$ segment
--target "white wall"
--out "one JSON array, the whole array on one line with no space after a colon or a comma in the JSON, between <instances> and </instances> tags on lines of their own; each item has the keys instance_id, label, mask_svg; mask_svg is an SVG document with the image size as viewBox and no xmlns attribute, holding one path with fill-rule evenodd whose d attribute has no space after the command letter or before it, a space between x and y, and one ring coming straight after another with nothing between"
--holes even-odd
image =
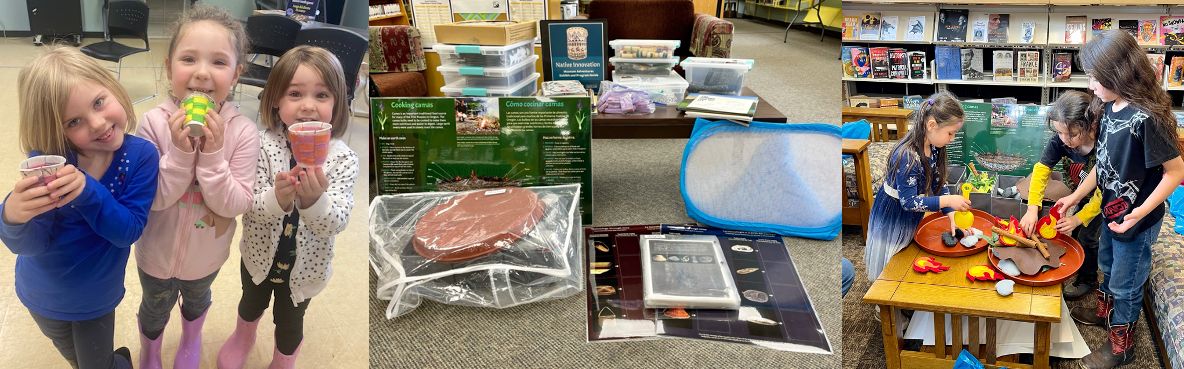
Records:
<instances>
[{"instance_id":1,"label":"white wall","mask_svg":"<svg viewBox=\"0 0 1184 369\"><path fill-rule=\"evenodd\" d=\"M29 31L28 10L26 0L4 0L0 2L0 29L10 32L15 31ZM103 32L102 14L101 16L103 0L77 0L82 4L83 32Z\"/></svg>"}]
</instances>

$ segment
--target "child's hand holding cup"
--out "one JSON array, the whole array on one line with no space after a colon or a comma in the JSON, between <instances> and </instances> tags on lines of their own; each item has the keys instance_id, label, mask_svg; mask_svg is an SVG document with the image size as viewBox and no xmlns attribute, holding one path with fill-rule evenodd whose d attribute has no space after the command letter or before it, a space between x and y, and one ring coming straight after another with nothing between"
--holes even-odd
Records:
<instances>
[{"instance_id":1,"label":"child's hand holding cup","mask_svg":"<svg viewBox=\"0 0 1184 369\"><path fill-rule=\"evenodd\" d=\"M197 92L193 92L186 96L182 103L181 107L185 112L185 126L190 128L189 133L191 137L200 137L204 135L202 127L206 126L206 119L207 111L216 111L216 105L211 97L205 93Z\"/></svg>"},{"instance_id":2,"label":"child's hand holding cup","mask_svg":"<svg viewBox=\"0 0 1184 369\"><path fill-rule=\"evenodd\" d=\"M55 155L42 155L29 158L21 162L19 168L22 178L39 177L38 182L32 186L44 186L57 178L56 172L66 164L66 160L64 157Z\"/></svg>"}]
</instances>

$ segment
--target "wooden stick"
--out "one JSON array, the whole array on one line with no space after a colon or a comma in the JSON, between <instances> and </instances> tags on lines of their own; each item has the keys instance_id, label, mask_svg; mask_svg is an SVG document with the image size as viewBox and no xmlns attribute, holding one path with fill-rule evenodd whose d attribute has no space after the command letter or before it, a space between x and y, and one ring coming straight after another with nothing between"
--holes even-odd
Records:
<instances>
[{"instance_id":1,"label":"wooden stick","mask_svg":"<svg viewBox=\"0 0 1184 369\"><path fill-rule=\"evenodd\" d=\"M1047 261L1050 257L1050 255L1045 244L1039 240L1039 236L1034 234L1031 239L1037 246L1043 256Z\"/></svg>"},{"instance_id":2,"label":"wooden stick","mask_svg":"<svg viewBox=\"0 0 1184 369\"><path fill-rule=\"evenodd\" d=\"M1006 237L1015 240L1018 244L1015 246L1034 248L1038 248L1047 260L1050 256L1043 244L1033 241L1027 238L1021 237L1018 235L1007 231L996 226L992 226L991 230L998 234L1002 237Z\"/></svg>"}]
</instances>

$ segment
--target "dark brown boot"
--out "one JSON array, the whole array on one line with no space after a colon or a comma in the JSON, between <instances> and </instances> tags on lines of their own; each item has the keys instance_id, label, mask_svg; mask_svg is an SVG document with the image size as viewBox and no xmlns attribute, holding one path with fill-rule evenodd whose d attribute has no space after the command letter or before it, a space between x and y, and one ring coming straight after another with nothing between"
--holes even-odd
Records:
<instances>
[{"instance_id":1,"label":"dark brown boot","mask_svg":"<svg viewBox=\"0 0 1184 369\"><path fill-rule=\"evenodd\" d=\"M1092 369L1106 369L1113 368L1127 364L1133 361L1135 357L1133 347L1135 343L1134 331L1137 324L1133 322L1128 324L1122 325L1111 326L1107 340L1103 345L1082 359L1081 364L1083 368Z\"/></svg>"},{"instance_id":2,"label":"dark brown boot","mask_svg":"<svg viewBox=\"0 0 1184 369\"><path fill-rule=\"evenodd\" d=\"M1075 322L1087 325L1096 326L1106 326L1108 323L1108 318L1113 306L1113 296L1106 294L1100 290L1096 290L1097 304L1095 309L1084 307L1074 308L1071 312L1071 316Z\"/></svg>"}]
</instances>

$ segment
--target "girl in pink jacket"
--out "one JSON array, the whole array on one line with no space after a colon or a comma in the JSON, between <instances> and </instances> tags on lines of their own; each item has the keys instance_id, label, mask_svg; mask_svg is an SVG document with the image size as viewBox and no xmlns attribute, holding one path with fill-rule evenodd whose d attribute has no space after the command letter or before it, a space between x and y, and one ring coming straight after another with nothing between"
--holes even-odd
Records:
<instances>
[{"instance_id":1,"label":"girl in pink jacket","mask_svg":"<svg viewBox=\"0 0 1184 369\"><path fill-rule=\"evenodd\" d=\"M233 104L224 102L244 68L248 39L242 25L224 10L212 7L197 7L184 14L175 22L165 64L172 97L144 114L137 135L155 143L160 155L158 187L145 230L135 251L143 293L138 318L141 337L140 368L161 368L161 338L173 307L181 296L182 333L173 368L197 368L200 364L201 330L211 299L210 286L228 257L236 225L234 218L248 211L252 205L255 169L260 147L256 123L239 113ZM195 92L204 93L212 99L212 107L205 112L205 125L186 125L193 117L187 117L180 100Z\"/></svg>"}]
</instances>

